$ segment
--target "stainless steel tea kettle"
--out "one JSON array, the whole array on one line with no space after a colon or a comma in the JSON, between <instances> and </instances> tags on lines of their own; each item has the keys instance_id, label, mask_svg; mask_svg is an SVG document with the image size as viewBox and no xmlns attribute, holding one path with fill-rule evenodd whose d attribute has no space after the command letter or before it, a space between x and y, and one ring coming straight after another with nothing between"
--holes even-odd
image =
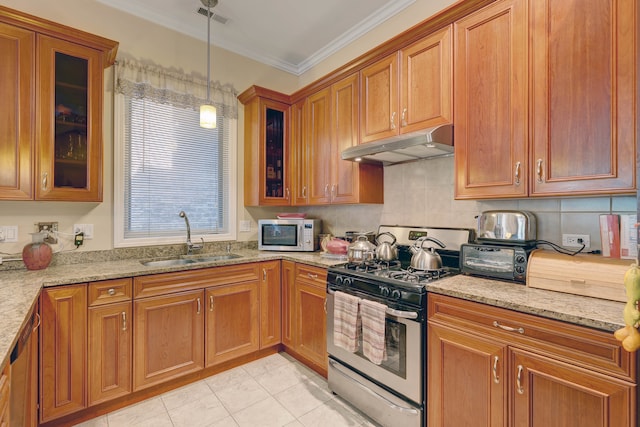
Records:
<instances>
[{"instance_id":1,"label":"stainless steel tea kettle","mask_svg":"<svg viewBox=\"0 0 640 427\"><path fill-rule=\"evenodd\" d=\"M437 239L430 237L421 237L416 241L414 245L409 248L412 253L411 264L410 264L413 269L422 271L431 270L437 270L442 268L442 260L440 256L433 247L423 248L424 242L427 241L431 241L443 248L447 246Z\"/></svg>"},{"instance_id":2,"label":"stainless steel tea kettle","mask_svg":"<svg viewBox=\"0 0 640 427\"><path fill-rule=\"evenodd\" d=\"M398 258L398 251L396 245L396 237L392 233L388 232L384 232L376 235L376 245L375 254L377 259L385 262L392 261ZM381 237L388 236L391 238L391 241L381 241Z\"/></svg>"}]
</instances>

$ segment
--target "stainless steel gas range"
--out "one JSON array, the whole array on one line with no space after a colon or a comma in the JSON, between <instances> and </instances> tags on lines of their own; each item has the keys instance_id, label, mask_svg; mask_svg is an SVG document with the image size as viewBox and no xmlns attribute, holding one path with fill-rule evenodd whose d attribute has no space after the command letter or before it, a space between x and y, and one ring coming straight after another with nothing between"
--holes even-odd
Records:
<instances>
[{"instance_id":1,"label":"stainless steel gas range","mask_svg":"<svg viewBox=\"0 0 640 427\"><path fill-rule=\"evenodd\" d=\"M327 349L329 354L328 373L328 383L331 390L383 426L425 426L426 376L426 341L427 295L425 284L458 273L460 245L474 240L474 230L430 227L390 226L379 226L378 234L388 232L395 237L398 250L398 259L388 262L372 261L364 263L339 265L329 269L327 280ZM357 298L360 308L363 300L380 303L384 313L383 320L384 357L382 361L365 356L362 312L358 308L357 321L356 349L345 346L342 340L333 338L342 333L343 321L343 306L336 310L336 292ZM410 268L412 254L409 249L418 239L425 236L435 238L444 244L444 250L433 244L442 260L442 268L434 270L418 270ZM427 248L431 242L426 241L422 244ZM344 300L344 295L337 294Z\"/></svg>"}]
</instances>

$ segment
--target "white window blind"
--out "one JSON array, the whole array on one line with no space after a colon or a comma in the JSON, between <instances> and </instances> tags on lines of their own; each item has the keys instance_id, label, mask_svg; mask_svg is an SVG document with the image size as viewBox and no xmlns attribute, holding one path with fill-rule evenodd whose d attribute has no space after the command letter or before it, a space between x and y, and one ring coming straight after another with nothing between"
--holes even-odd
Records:
<instances>
[{"instance_id":1,"label":"white window blind","mask_svg":"<svg viewBox=\"0 0 640 427\"><path fill-rule=\"evenodd\" d=\"M234 237L235 195L236 190L231 168L234 157L230 149L233 145L235 117L228 117L236 111L234 106L216 105L218 112L217 129L200 128L197 108L202 100L187 93L169 91L165 88L157 88L148 81L133 82L123 79L118 82L116 108L121 116L121 148L116 155L116 163L121 162L120 169L122 173L121 194L116 190L116 207L118 219L116 227L115 246L174 241L182 241L185 237L185 220L177 215L182 209L188 214L192 235L208 236L208 240L216 240L215 236Z\"/></svg>"}]
</instances>

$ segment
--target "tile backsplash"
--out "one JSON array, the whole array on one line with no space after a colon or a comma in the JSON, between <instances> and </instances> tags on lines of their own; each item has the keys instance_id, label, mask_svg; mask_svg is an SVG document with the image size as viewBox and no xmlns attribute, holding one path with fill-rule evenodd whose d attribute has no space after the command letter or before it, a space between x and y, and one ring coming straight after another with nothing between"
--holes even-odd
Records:
<instances>
[{"instance_id":1,"label":"tile backsplash","mask_svg":"<svg viewBox=\"0 0 640 427\"><path fill-rule=\"evenodd\" d=\"M600 249L599 215L607 213L622 214L635 214L637 210L637 198L633 196L605 196L601 197L489 200L454 200L454 166L452 156L384 167L384 187L385 205L341 205L300 209L312 217L323 218L323 230L337 236L343 235L345 231L376 230L379 224L419 225L476 228L476 216L486 210L526 210L534 213L537 220L538 239L547 240L561 245L563 233L580 234L590 234L591 250Z\"/></svg>"}]
</instances>

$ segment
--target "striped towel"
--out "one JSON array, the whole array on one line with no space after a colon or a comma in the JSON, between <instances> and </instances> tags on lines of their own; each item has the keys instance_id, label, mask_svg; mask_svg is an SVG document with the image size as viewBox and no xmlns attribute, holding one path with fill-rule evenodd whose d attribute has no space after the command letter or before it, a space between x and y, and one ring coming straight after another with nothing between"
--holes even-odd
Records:
<instances>
[{"instance_id":1,"label":"striped towel","mask_svg":"<svg viewBox=\"0 0 640 427\"><path fill-rule=\"evenodd\" d=\"M336 290L334 297L334 322L333 339L334 345L341 347L351 352L356 352L359 346L360 318L358 315L358 307L360 298Z\"/></svg>"},{"instance_id":2,"label":"striped towel","mask_svg":"<svg viewBox=\"0 0 640 427\"><path fill-rule=\"evenodd\" d=\"M362 330L363 354L375 364L379 365L386 359L385 338L385 334L386 312L387 306L377 302L364 299L360 301L360 309L362 320Z\"/></svg>"}]
</instances>

